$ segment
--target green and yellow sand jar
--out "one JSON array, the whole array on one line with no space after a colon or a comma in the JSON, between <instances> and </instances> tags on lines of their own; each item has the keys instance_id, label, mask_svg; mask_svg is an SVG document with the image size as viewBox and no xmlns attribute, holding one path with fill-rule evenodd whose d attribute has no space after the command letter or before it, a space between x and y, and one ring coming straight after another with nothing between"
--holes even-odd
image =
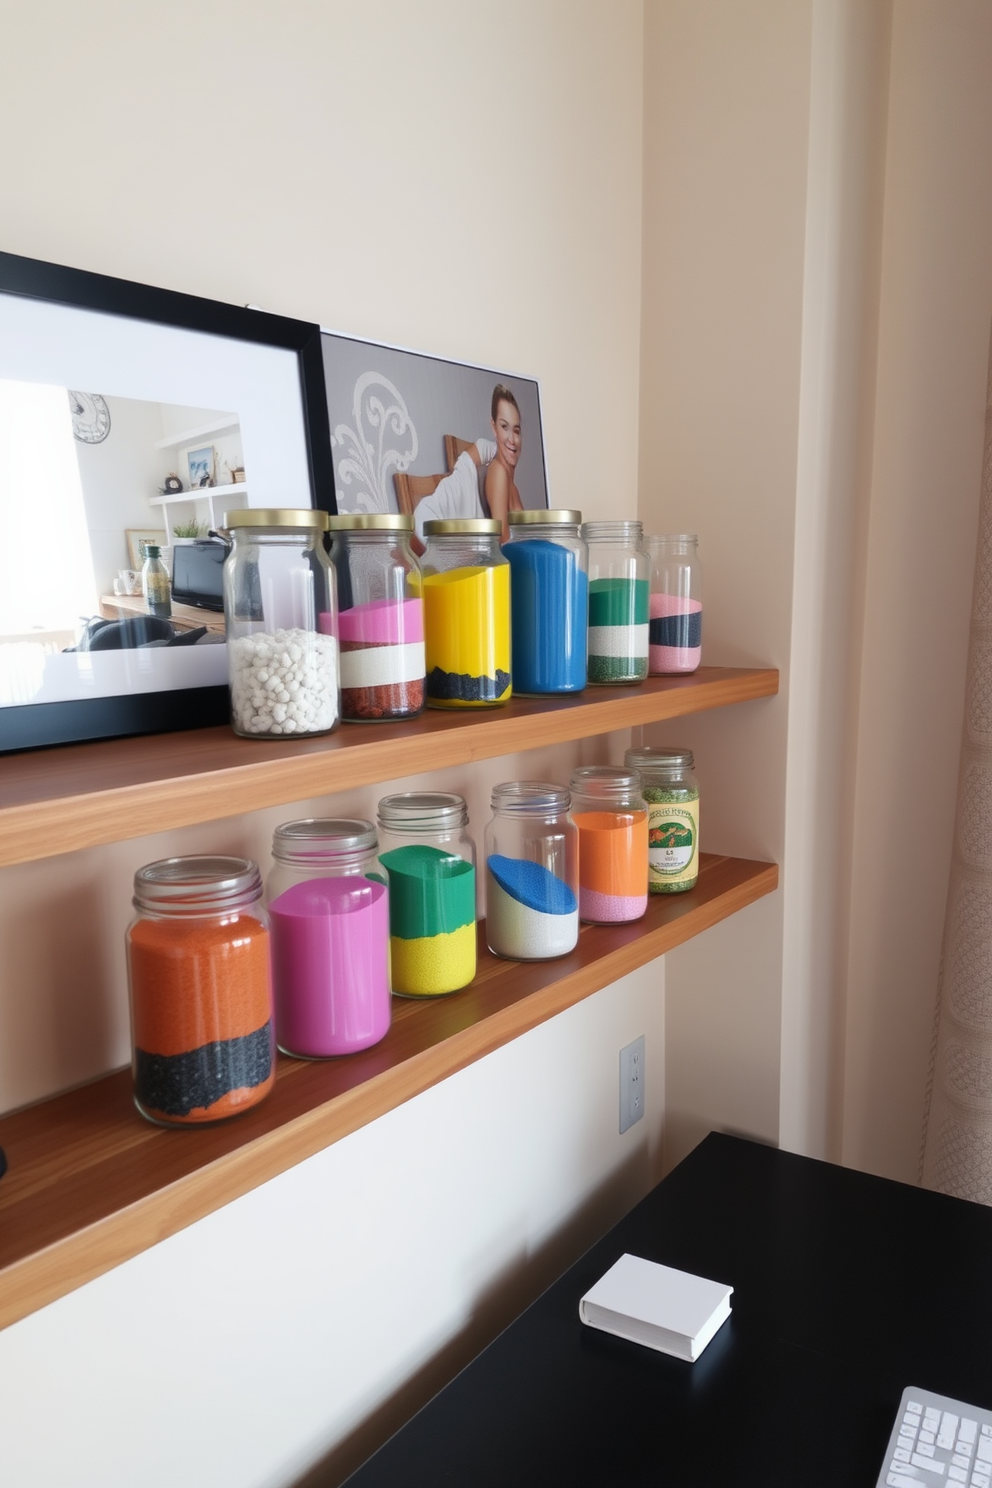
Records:
<instances>
[{"instance_id":1,"label":"green and yellow sand jar","mask_svg":"<svg viewBox=\"0 0 992 1488\"><path fill-rule=\"evenodd\" d=\"M511 698L510 623L510 567L500 548L501 523L483 518L432 520L423 524L427 546L422 559L427 706L446 709L472 709L502 705Z\"/></svg>"},{"instance_id":2,"label":"green and yellow sand jar","mask_svg":"<svg viewBox=\"0 0 992 1488\"><path fill-rule=\"evenodd\" d=\"M678 893L692 889L697 882L699 866L699 788L693 770L694 761L691 749L657 746L645 746L626 750L625 765L639 774L642 793L648 809L648 878L650 893Z\"/></svg>"},{"instance_id":3,"label":"green and yellow sand jar","mask_svg":"<svg viewBox=\"0 0 992 1488\"><path fill-rule=\"evenodd\" d=\"M476 882L475 849L467 830L468 817L465 799L458 794L406 792L384 797L378 804L379 860L389 879L391 985L394 993L410 997L432 997L456 992L473 980L476 968Z\"/></svg>"}]
</instances>

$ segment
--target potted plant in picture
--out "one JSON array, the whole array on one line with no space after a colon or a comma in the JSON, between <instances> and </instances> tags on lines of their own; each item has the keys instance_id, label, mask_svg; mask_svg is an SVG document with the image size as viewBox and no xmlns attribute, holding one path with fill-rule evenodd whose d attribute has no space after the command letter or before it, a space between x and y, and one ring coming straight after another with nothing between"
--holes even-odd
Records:
<instances>
[{"instance_id":1,"label":"potted plant in picture","mask_svg":"<svg viewBox=\"0 0 992 1488\"><path fill-rule=\"evenodd\" d=\"M195 518L187 521L175 523L172 528L174 544L189 543L197 540L201 534L201 524Z\"/></svg>"}]
</instances>

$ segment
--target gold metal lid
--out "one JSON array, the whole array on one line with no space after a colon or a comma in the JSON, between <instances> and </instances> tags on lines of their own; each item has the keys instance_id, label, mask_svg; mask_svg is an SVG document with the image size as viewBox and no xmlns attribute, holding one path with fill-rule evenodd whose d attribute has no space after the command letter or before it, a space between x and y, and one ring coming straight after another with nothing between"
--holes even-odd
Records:
<instances>
[{"instance_id":1,"label":"gold metal lid","mask_svg":"<svg viewBox=\"0 0 992 1488\"><path fill-rule=\"evenodd\" d=\"M443 535L499 535L503 529L501 524L497 519L473 518L431 519L424 523L424 536Z\"/></svg>"},{"instance_id":2,"label":"gold metal lid","mask_svg":"<svg viewBox=\"0 0 992 1488\"><path fill-rule=\"evenodd\" d=\"M339 514L328 516L328 528L331 532L355 530L378 530L410 532L414 530L413 515L401 513L358 513L356 514Z\"/></svg>"},{"instance_id":3,"label":"gold metal lid","mask_svg":"<svg viewBox=\"0 0 992 1488\"><path fill-rule=\"evenodd\" d=\"M224 512L224 527L230 529L247 527L286 528L303 528L327 531L328 513L314 508L300 509L251 508Z\"/></svg>"},{"instance_id":4,"label":"gold metal lid","mask_svg":"<svg viewBox=\"0 0 992 1488\"><path fill-rule=\"evenodd\" d=\"M582 515L580 511L567 509L529 509L521 511L512 511L508 513L507 520L510 526L537 524L561 524L582 525Z\"/></svg>"}]
</instances>

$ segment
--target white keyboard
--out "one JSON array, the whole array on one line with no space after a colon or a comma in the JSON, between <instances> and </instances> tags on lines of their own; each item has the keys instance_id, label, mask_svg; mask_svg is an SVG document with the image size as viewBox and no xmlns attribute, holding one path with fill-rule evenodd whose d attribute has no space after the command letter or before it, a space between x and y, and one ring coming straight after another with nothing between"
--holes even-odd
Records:
<instances>
[{"instance_id":1,"label":"white keyboard","mask_svg":"<svg viewBox=\"0 0 992 1488\"><path fill-rule=\"evenodd\" d=\"M912 1386L904 1391L876 1488L939 1488L992 1488L992 1412Z\"/></svg>"}]
</instances>

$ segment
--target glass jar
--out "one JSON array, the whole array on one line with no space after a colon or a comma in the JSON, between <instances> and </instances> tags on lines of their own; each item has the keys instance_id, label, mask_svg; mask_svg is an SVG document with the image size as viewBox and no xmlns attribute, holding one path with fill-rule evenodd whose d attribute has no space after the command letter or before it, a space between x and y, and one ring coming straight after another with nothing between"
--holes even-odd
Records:
<instances>
[{"instance_id":1,"label":"glass jar","mask_svg":"<svg viewBox=\"0 0 992 1488\"><path fill-rule=\"evenodd\" d=\"M651 674L662 675L692 672L698 668L701 658L702 612L702 570L697 550L697 536L693 534L651 535L645 540L651 559L649 642L649 666Z\"/></svg>"},{"instance_id":2,"label":"glass jar","mask_svg":"<svg viewBox=\"0 0 992 1488\"><path fill-rule=\"evenodd\" d=\"M699 788L693 770L693 755L691 749L644 746L626 750L625 763L629 769L637 771L648 812L648 884L650 893L678 893L694 888L698 877Z\"/></svg>"},{"instance_id":3,"label":"glass jar","mask_svg":"<svg viewBox=\"0 0 992 1488\"><path fill-rule=\"evenodd\" d=\"M489 707L507 702L511 696L510 651L510 568L500 548L501 523L493 518L430 520L423 525L427 544L422 560L428 706L449 709Z\"/></svg>"},{"instance_id":4,"label":"glass jar","mask_svg":"<svg viewBox=\"0 0 992 1488\"><path fill-rule=\"evenodd\" d=\"M588 616L587 546L580 534L581 512L569 510L527 510L508 513L509 539L503 549L511 570L511 621L513 686L517 693L540 695L579 692L585 687Z\"/></svg>"},{"instance_id":5,"label":"glass jar","mask_svg":"<svg viewBox=\"0 0 992 1488\"><path fill-rule=\"evenodd\" d=\"M171 615L171 583L169 574L161 555L161 549L159 545L147 544L141 574L141 588L147 612L150 616L168 619Z\"/></svg>"},{"instance_id":6,"label":"glass jar","mask_svg":"<svg viewBox=\"0 0 992 1488\"><path fill-rule=\"evenodd\" d=\"M153 1123L170 1126L208 1124L236 1115L260 1102L273 1086L274 1074L270 940L259 869L253 861L241 858L196 856L160 860L140 868L134 876L134 915L126 934L132 1036L134 1096L138 1110Z\"/></svg>"},{"instance_id":7,"label":"glass jar","mask_svg":"<svg viewBox=\"0 0 992 1488\"><path fill-rule=\"evenodd\" d=\"M378 514L331 515L328 526L332 536L331 560L336 572L338 598L342 719L346 721L385 721L414 717L423 710L425 695L425 659L420 567L409 545L414 519L408 514Z\"/></svg>"},{"instance_id":8,"label":"glass jar","mask_svg":"<svg viewBox=\"0 0 992 1488\"><path fill-rule=\"evenodd\" d=\"M476 877L474 844L467 831L468 815L464 798L456 794L404 792L386 797L379 801L380 861L388 875L392 991L407 997L431 997L459 990L474 978L476 967Z\"/></svg>"},{"instance_id":9,"label":"glass jar","mask_svg":"<svg viewBox=\"0 0 992 1488\"><path fill-rule=\"evenodd\" d=\"M589 621L588 680L590 684L642 683L648 675L650 558L642 543L642 525L638 520L586 522L581 530L589 546Z\"/></svg>"},{"instance_id":10,"label":"glass jar","mask_svg":"<svg viewBox=\"0 0 992 1488\"><path fill-rule=\"evenodd\" d=\"M322 543L328 517L323 511L257 508L227 512L224 523L233 544L224 564L224 592L233 731L246 738L296 737L327 733L338 725L340 709L337 627L334 574Z\"/></svg>"},{"instance_id":11,"label":"glass jar","mask_svg":"<svg viewBox=\"0 0 992 1488\"><path fill-rule=\"evenodd\" d=\"M273 866L266 885L272 942L272 965L277 1043L284 1053L307 1058L328 1058L355 1053L380 1041L390 1028L388 891L378 863L376 830L370 822L359 819L310 819L290 822L276 828L272 842Z\"/></svg>"},{"instance_id":12,"label":"glass jar","mask_svg":"<svg viewBox=\"0 0 992 1488\"><path fill-rule=\"evenodd\" d=\"M484 848L486 867L486 926L488 947L497 956L523 961L548 959L567 954L577 944L579 928L578 899L578 831L569 816L570 792L562 786L537 782L507 782L494 787L491 799L493 817L485 829Z\"/></svg>"},{"instance_id":13,"label":"glass jar","mask_svg":"<svg viewBox=\"0 0 992 1488\"><path fill-rule=\"evenodd\" d=\"M590 766L577 769L571 775L572 817L579 831L580 917L585 922L605 924L633 921L644 915L648 904L647 879L648 817L636 772L614 766Z\"/></svg>"}]
</instances>

